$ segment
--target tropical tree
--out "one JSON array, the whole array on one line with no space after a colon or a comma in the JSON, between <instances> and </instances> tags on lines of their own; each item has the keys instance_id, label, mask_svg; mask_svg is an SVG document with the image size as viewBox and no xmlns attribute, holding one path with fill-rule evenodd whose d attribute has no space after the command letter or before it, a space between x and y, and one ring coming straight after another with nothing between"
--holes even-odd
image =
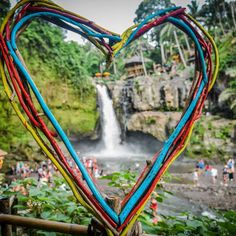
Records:
<instances>
[{"instance_id":1,"label":"tropical tree","mask_svg":"<svg viewBox=\"0 0 236 236\"><path fill-rule=\"evenodd\" d=\"M235 14L236 9L235 11L236 7L236 2L235 1L227 0L229 1L225 1L230 5L231 14L234 27L234 30L236 30L236 23L235 16L236 12Z\"/></svg>"},{"instance_id":2,"label":"tropical tree","mask_svg":"<svg viewBox=\"0 0 236 236\"><path fill-rule=\"evenodd\" d=\"M189 13L195 18L197 18L199 15L200 6L198 1L197 0L193 0L190 2L192 3L187 5L189 9Z\"/></svg>"},{"instance_id":3,"label":"tropical tree","mask_svg":"<svg viewBox=\"0 0 236 236\"><path fill-rule=\"evenodd\" d=\"M2 21L8 11L10 7L10 1L8 0L2 0L0 3L0 25Z\"/></svg>"},{"instance_id":4,"label":"tropical tree","mask_svg":"<svg viewBox=\"0 0 236 236\"><path fill-rule=\"evenodd\" d=\"M220 94L219 99L219 103L222 108L224 108L224 112L228 112L231 116L232 118L236 118L236 89L234 88L227 88Z\"/></svg>"},{"instance_id":5,"label":"tropical tree","mask_svg":"<svg viewBox=\"0 0 236 236\"><path fill-rule=\"evenodd\" d=\"M136 19L135 17L134 22L139 22L146 18L148 15L153 13L159 10L164 9L168 7L175 5L171 3L171 0L144 0L139 4L138 8L135 13L136 15Z\"/></svg>"},{"instance_id":6,"label":"tropical tree","mask_svg":"<svg viewBox=\"0 0 236 236\"><path fill-rule=\"evenodd\" d=\"M170 24L167 24L161 29L160 34L160 43L162 60L165 64L166 62L167 53L166 50L171 56L173 54L173 50L174 46L176 46L181 60L185 68L187 65L186 60L184 56L184 52L180 44L181 44L182 39L186 40L185 38L185 34L182 33L177 30L174 26ZM191 50L189 45L188 43L187 48L189 50Z\"/></svg>"},{"instance_id":7,"label":"tropical tree","mask_svg":"<svg viewBox=\"0 0 236 236\"><path fill-rule=\"evenodd\" d=\"M219 33L225 35L228 31L232 31L232 25L234 25L235 19L235 1L217 0L206 0L199 13L199 15L203 18L205 23L209 28L211 30L215 32L213 33L217 33L217 30L220 29Z\"/></svg>"},{"instance_id":8,"label":"tropical tree","mask_svg":"<svg viewBox=\"0 0 236 236\"><path fill-rule=\"evenodd\" d=\"M175 5L171 3L171 0L143 0L138 7L138 8L135 13L136 15L136 19L135 17L134 22L140 22L144 19L149 15L162 9L173 6ZM156 43L156 46L160 48L161 55L162 61L161 59L162 64L165 64L166 60L165 55L165 51L163 41L160 37L161 33L161 31L164 26L159 26L159 27L155 29L150 33L150 37L152 41Z\"/></svg>"}]
</instances>

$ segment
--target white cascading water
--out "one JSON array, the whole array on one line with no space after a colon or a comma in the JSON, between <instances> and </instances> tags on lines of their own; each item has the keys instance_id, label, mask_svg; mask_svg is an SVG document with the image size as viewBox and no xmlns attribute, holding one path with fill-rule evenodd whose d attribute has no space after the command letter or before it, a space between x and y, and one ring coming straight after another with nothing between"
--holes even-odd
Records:
<instances>
[{"instance_id":1,"label":"white cascading water","mask_svg":"<svg viewBox=\"0 0 236 236\"><path fill-rule=\"evenodd\" d=\"M110 154L114 154L115 149L120 148L121 144L121 130L118 122L116 116L113 106L113 104L112 100L109 96L108 91L106 86L102 85L97 85L97 89L101 104L102 122L102 141L104 142L105 148L102 153Z\"/></svg>"}]
</instances>

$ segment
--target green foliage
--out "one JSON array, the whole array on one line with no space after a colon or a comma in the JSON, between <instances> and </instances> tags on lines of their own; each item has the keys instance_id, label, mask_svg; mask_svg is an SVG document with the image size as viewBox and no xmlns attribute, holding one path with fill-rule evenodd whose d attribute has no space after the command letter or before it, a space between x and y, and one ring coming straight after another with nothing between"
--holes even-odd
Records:
<instances>
[{"instance_id":1,"label":"green foliage","mask_svg":"<svg viewBox=\"0 0 236 236\"><path fill-rule=\"evenodd\" d=\"M18 209L18 214L25 216L64 222L86 225L89 223L92 216L81 206L77 202L63 179L59 178L55 178L51 186L45 185L38 187L35 179L30 178L13 182L9 188L0 188L0 194L2 197L7 196L11 196L17 194L18 200L18 205L14 206ZM151 210L147 208L140 216L138 220L140 221L145 232L149 234L170 236L179 235L197 235L202 236L219 235L233 235L236 230L236 211L218 212L215 218L211 218L203 216L195 216L190 213L184 213L178 216L165 216L161 215L158 224L153 224L152 221L153 216ZM123 171L125 172L118 173L118 172L103 178L110 180L111 186L115 187L123 191L124 184L130 188L135 180L136 175L130 171ZM33 235L42 236L42 235L51 236L61 235L62 234L40 231L28 230L29 235ZM161 203L165 200L166 192L170 193L162 189L159 194L155 194L156 200ZM21 191L18 191L21 185Z\"/></svg>"},{"instance_id":2,"label":"green foliage","mask_svg":"<svg viewBox=\"0 0 236 236\"><path fill-rule=\"evenodd\" d=\"M201 9L199 15L204 18L204 24L208 26L210 30L214 33L219 29L220 29L220 35L225 34L228 30L232 30L233 20L233 16L231 10L231 4L234 4L233 1L219 0L206 0Z\"/></svg>"},{"instance_id":3,"label":"green foliage","mask_svg":"<svg viewBox=\"0 0 236 236\"><path fill-rule=\"evenodd\" d=\"M199 156L206 158L212 159L216 158L225 161L224 158L226 158L231 154L227 150L227 146L230 139L232 130L233 130L234 122L223 120L218 120L214 118L202 116L196 123L191 136L190 141L185 154L189 157L194 158L199 158Z\"/></svg>"},{"instance_id":4,"label":"green foliage","mask_svg":"<svg viewBox=\"0 0 236 236\"><path fill-rule=\"evenodd\" d=\"M220 72L223 72L230 68L234 67L236 62L236 42L235 37L231 34L221 38L217 41L218 51L219 49L220 65L220 69L219 67Z\"/></svg>"},{"instance_id":5,"label":"green foliage","mask_svg":"<svg viewBox=\"0 0 236 236\"><path fill-rule=\"evenodd\" d=\"M64 31L42 20L34 20L22 35L19 40L19 48L25 61L46 101L50 106L56 117L68 134L72 133L77 134L88 134L94 131L97 122L98 116L96 108L96 93L90 78L96 71L99 66L100 61L98 52L89 44L81 46L74 42L66 42ZM44 89L47 86L47 90Z\"/></svg>"},{"instance_id":6,"label":"green foliage","mask_svg":"<svg viewBox=\"0 0 236 236\"><path fill-rule=\"evenodd\" d=\"M225 140L225 141L229 138L231 137L231 127L227 126L223 127L219 130L215 130L215 137L221 139Z\"/></svg>"},{"instance_id":7,"label":"green foliage","mask_svg":"<svg viewBox=\"0 0 236 236\"><path fill-rule=\"evenodd\" d=\"M10 7L10 1L8 0L2 0L0 3L0 26L2 22Z\"/></svg>"},{"instance_id":8,"label":"green foliage","mask_svg":"<svg viewBox=\"0 0 236 236\"><path fill-rule=\"evenodd\" d=\"M189 9L191 15L195 18L197 18L199 14L200 6L197 0L191 0L191 4L189 4L187 5Z\"/></svg>"},{"instance_id":9,"label":"green foliage","mask_svg":"<svg viewBox=\"0 0 236 236\"><path fill-rule=\"evenodd\" d=\"M153 118L150 117L146 119L145 122L147 125L155 125L156 124L156 120Z\"/></svg>"},{"instance_id":10,"label":"green foliage","mask_svg":"<svg viewBox=\"0 0 236 236\"><path fill-rule=\"evenodd\" d=\"M136 19L135 17L134 22L140 22L146 18L149 15L162 9L164 9L168 7L174 6L174 4L172 4L170 0L143 0L139 5L135 13L136 15ZM165 25L161 25L156 28L152 30L150 34L147 34L146 38L147 36L154 44L155 42L155 48L150 50L149 48L149 53L148 57L153 60L157 63L163 63L163 55L161 55L160 45L162 44L161 32L164 26Z\"/></svg>"},{"instance_id":11,"label":"green foliage","mask_svg":"<svg viewBox=\"0 0 236 236\"><path fill-rule=\"evenodd\" d=\"M226 113L226 111L230 114L232 118L236 118L236 89L234 88L227 88L220 94L219 98L219 102L220 102L222 107L224 107L225 111Z\"/></svg>"},{"instance_id":12,"label":"green foliage","mask_svg":"<svg viewBox=\"0 0 236 236\"><path fill-rule=\"evenodd\" d=\"M18 118L16 117L14 112L4 92L3 86L2 86L0 82L0 149L2 149L8 151L12 148L17 146L18 141L21 140L21 144L25 144L29 141L30 137L27 132L24 131L23 125L19 125L20 122Z\"/></svg>"},{"instance_id":13,"label":"green foliage","mask_svg":"<svg viewBox=\"0 0 236 236\"><path fill-rule=\"evenodd\" d=\"M54 178L54 180L50 187L45 184L41 186L38 186L38 182L33 178L29 178L22 180L18 180L12 183L8 188L0 189L0 196L6 196L17 195L18 203L15 207L20 215L28 217L31 217L56 221L86 225L90 222L91 216L86 210L85 208L78 204L70 189L66 184L64 179L60 178Z\"/></svg>"},{"instance_id":14,"label":"green foliage","mask_svg":"<svg viewBox=\"0 0 236 236\"><path fill-rule=\"evenodd\" d=\"M69 134L86 135L90 134L94 131L98 119L98 115L96 107L96 92L91 80L91 76L96 72L99 67L100 59L100 54L90 44L80 45L74 42L65 42L65 32L59 28L42 20L34 20L20 36L17 44L31 74L43 96L46 102L50 107L65 131ZM19 120L12 109L4 92L3 86L0 83L0 148L8 151L14 147L26 143L32 139L20 124ZM37 109L42 112L38 105Z\"/></svg>"},{"instance_id":15,"label":"green foliage","mask_svg":"<svg viewBox=\"0 0 236 236\"><path fill-rule=\"evenodd\" d=\"M143 0L139 5L135 13L136 15L136 19L135 17L134 22L139 22L145 19L148 15L153 13L159 10L164 9L168 7L175 5L171 3L171 0Z\"/></svg>"},{"instance_id":16,"label":"green foliage","mask_svg":"<svg viewBox=\"0 0 236 236\"><path fill-rule=\"evenodd\" d=\"M104 176L103 175L102 179L106 179L110 181L107 185L115 188L117 188L122 191L124 195L126 195L130 192L129 191L134 185L136 183L137 173L127 170L125 171L115 172L110 175Z\"/></svg>"},{"instance_id":17,"label":"green foliage","mask_svg":"<svg viewBox=\"0 0 236 236\"><path fill-rule=\"evenodd\" d=\"M65 33L59 28L42 20L35 20L30 25L22 34L19 41L19 47L22 54L33 74L37 73L39 75L40 65L44 66L46 63L46 68L53 71L58 80L67 81L75 87L79 89L79 91L85 95L90 93L91 84L88 79L99 67L99 54L96 53L95 49L87 45L83 46L79 45L75 42L65 42Z\"/></svg>"},{"instance_id":18,"label":"green foliage","mask_svg":"<svg viewBox=\"0 0 236 236\"><path fill-rule=\"evenodd\" d=\"M236 211L229 211L225 213L218 213L217 217L214 219L204 216L194 216L189 213L183 213L182 216L177 217L169 216L162 216L162 220L157 223L156 225L152 224L151 219L152 217L150 212L146 211L138 218L142 222L143 228L146 233L158 235L174 236L178 235L179 236L189 235L210 236L218 236L223 235L227 236L234 235L236 231Z\"/></svg>"}]
</instances>

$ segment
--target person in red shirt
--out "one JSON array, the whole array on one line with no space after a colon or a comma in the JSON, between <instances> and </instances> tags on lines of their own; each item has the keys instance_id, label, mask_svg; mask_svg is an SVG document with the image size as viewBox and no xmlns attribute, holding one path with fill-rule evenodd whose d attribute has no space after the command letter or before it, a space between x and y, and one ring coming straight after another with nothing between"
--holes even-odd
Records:
<instances>
[{"instance_id":1,"label":"person in red shirt","mask_svg":"<svg viewBox=\"0 0 236 236\"><path fill-rule=\"evenodd\" d=\"M157 213L158 209L158 203L156 199L157 195L156 193L151 197L150 208L152 211L153 218L152 220L153 224L157 224L158 222L158 217Z\"/></svg>"}]
</instances>

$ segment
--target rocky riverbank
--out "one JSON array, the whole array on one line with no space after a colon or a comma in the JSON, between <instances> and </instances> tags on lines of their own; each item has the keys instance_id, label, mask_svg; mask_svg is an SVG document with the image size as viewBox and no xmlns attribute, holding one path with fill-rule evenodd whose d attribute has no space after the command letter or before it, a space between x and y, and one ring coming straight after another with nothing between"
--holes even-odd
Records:
<instances>
[{"instance_id":1,"label":"rocky riverbank","mask_svg":"<svg viewBox=\"0 0 236 236\"><path fill-rule=\"evenodd\" d=\"M210 175L204 172L199 176L199 185L194 187L193 178L193 172L195 164L193 160L187 158L183 158L185 159L179 160L172 165L169 170L171 174L171 178L170 182L163 182L162 185L167 191L171 191L176 195L182 198L182 197L186 199L191 203L201 206L206 206L213 209L226 210L236 210L236 178L232 181L227 182L227 187L223 183L223 177L222 173L223 169L223 164L215 164L211 161L206 162L218 170L218 176L214 184Z\"/></svg>"},{"instance_id":2,"label":"rocky riverbank","mask_svg":"<svg viewBox=\"0 0 236 236\"><path fill-rule=\"evenodd\" d=\"M195 187L191 184L184 184L166 183L162 183L164 189L187 199L191 204L191 202L201 206L202 205L208 206L209 207L213 209L224 210L236 210L236 186L235 181L234 183L230 183L230 185L228 186L216 185L202 185Z\"/></svg>"},{"instance_id":3,"label":"rocky riverbank","mask_svg":"<svg viewBox=\"0 0 236 236\"><path fill-rule=\"evenodd\" d=\"M214 165L214 168L217 168L218 172L218 177L215 183L212 182L212 177L203 173L199 178L199 186L194 186L193 179L193 173L195 162L190 159L185 158L174 163L169 169L170 177L168 177L168 181L163 181L167 178L164 178L160 183L163 189L172 193L174 195L167 196L163 203L159 203L161 211L164 214L173 211L173 213L180 213L184 211L192 211L192 213L197 214L207 211L211 209L214 211L215 209L220 210L236 210L236 180L229 182L227 187L223 185L222 171L223 165ZM98 182L103 192L111 196L118 195L122 198L124 197L121 192L117 189L109 186L109 181L105 179L99 179ZM103 170L106 172L106 169Z\"/></svg>"}]
</instances>

